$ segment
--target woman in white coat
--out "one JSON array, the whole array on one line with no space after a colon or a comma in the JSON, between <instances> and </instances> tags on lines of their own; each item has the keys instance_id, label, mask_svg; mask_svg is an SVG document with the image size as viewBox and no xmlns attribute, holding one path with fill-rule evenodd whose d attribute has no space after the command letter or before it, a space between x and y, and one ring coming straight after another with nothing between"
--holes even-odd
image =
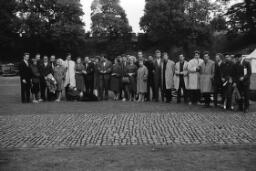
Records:
<instances>
[{"instance_id":1,"label":"woman in white coat","mask_svg":"<svg viewBox=\"0 0 256 171\"><path fill-rule=\"evenodd\" d=\"M74 88L76 87L75 72L75 62L71 60L71 54L67 54L66 60L64 61L64 65L66 68L65 80L64 85L65 89L67 87Z\"/></svg>"}]
</instances>

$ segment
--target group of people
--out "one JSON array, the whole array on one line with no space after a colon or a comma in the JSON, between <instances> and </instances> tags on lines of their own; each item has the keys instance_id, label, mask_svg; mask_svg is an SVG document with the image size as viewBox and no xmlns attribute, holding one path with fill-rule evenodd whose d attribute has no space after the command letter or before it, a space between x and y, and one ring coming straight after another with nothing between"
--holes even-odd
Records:
<instances>
[{"instance_id":1,"label":"group of people","mask_svg":"<svg viewBox=\"0 0 256 171\"><path fill-rule=\"evenodd\" d=\"M197 104L203 102L208 108L212 100L216 107L221 105L225 109L234 109L237 103L240 110L248 111L249 107L249 92L251 69L250 64L242 58L240 54L234 55L217 53L215 57L215 61L211 60L208 50L204 52L201 59L201 54L198 50L194 52L194 57L187 62L183 53L180 53L178 63L171 60L167 52L163 52L156 50L154 56L144 57L142 51L138 52L137 57L126 55L119 56L115 58L113 63L107 59L103 55L92 58L86 57L83 59L79 57L74 62L71 58L71 54L68 53L65 60L58 59L53 55L49 57L44 55L42 60L40 54L35 55L30 62L30 54L26 52L20 65L21 89L22 102L26 103L30 102L30 91L33 96L33 102L36 103L43 101L55 101L59 102L62 98L62 92L65 92L66 99L84 99L84 97L94 97L98 100L108 100L110 91L114 92L114 100L131 101L137 101L141 102L148 101L164 101L168 103L172 101L173 97L173 90L177 90L177 103L180 103L183 96L184 102L190 104ZM79 98L71 98L76 95ZM211 100L212 94L214 98Z\"/></svg>"}]
</instances>

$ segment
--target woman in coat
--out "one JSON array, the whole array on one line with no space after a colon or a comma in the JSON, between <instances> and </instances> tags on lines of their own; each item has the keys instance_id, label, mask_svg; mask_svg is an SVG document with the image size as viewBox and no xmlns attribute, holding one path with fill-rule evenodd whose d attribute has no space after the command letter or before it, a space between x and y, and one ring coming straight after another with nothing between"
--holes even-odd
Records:
<instances>
[{"instance_id":1,"label":"woman in coat","mask_svg":"<svg viewBox=\"0 0 256 171\"><path fill-rule=\"evenodd\" d=\"M136 65L135 64L134 58L133 57L129 57L129 64L127 66L127 73L129 77L128 90L129 97L130 101L134 101L135 100L136 88L137 88L136 81L137 69L138 69Z\"/></svg>"},{"instance_id":2,"label":"woman in coat","mask_svg":"<svg viewBox=\"0 0 256 171\"><path fill-rule=\"evenodd\" d=\"M78 57L76 61L75 70L76 74L75 75L76 83L76 87L79 92L83 92L85 87L84 78L83 71L84 73L85 68L82 62L80 57Z\"/></svg>"},{"instance_id":3,"label":"woman in coat","mask_svg":"<svg viewBox=\"0 0 256 171\"><path fill-rule=\"evenodd\" d=\"M56 102L60 102L62 95L62 91L64 90L64 86L63 86L65 78L66 68L62 66L62 61L61 59L57 59L56 66L54 69L54 77L57 83L57 87L56 91L57 93L57 97Z\"/></svg>"},{"instance_id":4,"label":"woman in coat","mask_svg":"<svg viewBox=\"0 0 256 171\"><path fill-rule=\"evenodd\" d=\"M120 94L121 84L121 76L122 72L120 62L120 60L118 56L114 61L114 65L112 67L111 81L110 88L114 93L114 100L118 100Z\"/></svg>"},{"instance_id":5,"label":"woman in coat","mask_svg":"<svg viewBox=\"0 0 256 171\"><path fill-rule=\"evenodd\" d=\"M143 61L144 60L140 60L139 63L139 68L137 72L137 92L139 95L138 103L139 102L144 102L144 98L146 92L147 94L147 85L148 71L146 67L144 66Z\"/></svg>"}]
</instances>

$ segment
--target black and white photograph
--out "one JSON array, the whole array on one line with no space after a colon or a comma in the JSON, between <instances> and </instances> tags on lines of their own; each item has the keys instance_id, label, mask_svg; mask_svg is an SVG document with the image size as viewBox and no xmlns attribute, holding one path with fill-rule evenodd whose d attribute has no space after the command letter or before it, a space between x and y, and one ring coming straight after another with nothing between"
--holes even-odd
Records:
<instances>
[{"instance_id":1,"label":"black and white photograph","mask_svg":"<svg viewBox=\"0 0 256 171\"><path fill-rule=\"evenodd\" d=\"M256 171L256 0L0 0L0 171L156 171Z\"/></svg>"}]
</instances>

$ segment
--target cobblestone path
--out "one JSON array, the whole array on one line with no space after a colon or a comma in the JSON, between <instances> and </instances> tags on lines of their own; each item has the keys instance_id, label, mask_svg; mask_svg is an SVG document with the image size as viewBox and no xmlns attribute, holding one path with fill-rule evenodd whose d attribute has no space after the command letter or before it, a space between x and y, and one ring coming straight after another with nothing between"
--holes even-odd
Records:
<instances>
[{"instance_id":1,"label":"cobblestone path","mask_svg":"<svg viewBox=\"0 0 256 171\"><path fill-rule=\"evenodd\" d=\"M0 116L0 148L59 148L89 146L102 146L109 145L113 146L126 145L156 145L187 144L256 144L256 114L252 113L245 115L240 114L210 113L191 113L132 113L99 115L95 114L85 114L81 115L75 114L35 115Z\"/></svg>"}]
</instances>

